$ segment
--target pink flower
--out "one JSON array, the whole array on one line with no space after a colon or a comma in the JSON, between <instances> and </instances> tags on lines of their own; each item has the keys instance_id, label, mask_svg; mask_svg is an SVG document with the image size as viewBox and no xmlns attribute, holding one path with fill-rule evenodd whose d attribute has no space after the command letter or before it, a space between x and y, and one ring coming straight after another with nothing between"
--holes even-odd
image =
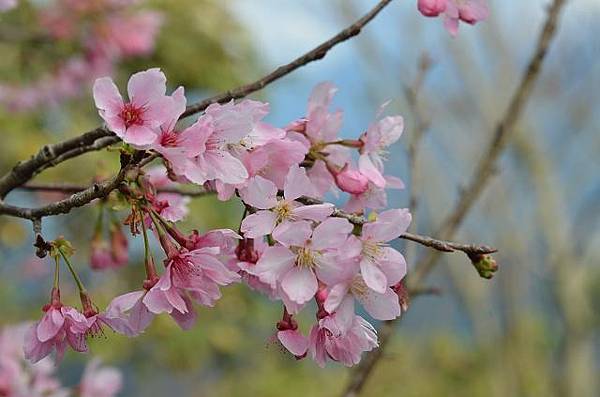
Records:
<instances>
[{"instance_id":1,"label":"pink flower","mask_svg":"<svg viewBox=\"0 0 600 397\"><path fill-rule=\"evenodd\" d=\"M79 393L81 397L113 397L117 395L122 388L123 378L122 374L116 368L108 367L100 367L100 360L94 359L89 362L84 371L79 388Z\"/></svg>"},{"instance_id":2,"label":"pink flower","mask_svg":"<svg viewBox=\"0 0 600 397\"><path fill-rule=\"evenodd\" d=\"M333 204L303 205L295 201L303 195L310 196L314 195L314 189L303 168L296 165L290 168L284 186L284 199L277 199L277 186L272 182L259 176L254 177L245 189L240 190L240 194L245 203L259 210L248 216L242 221L241 230L247 238L255 238L270 234L289 223L299 220L306 220L321 221L327 218L333 211Z\"/></svg>"},{"instance_id":3,"label":"pink flower","mask_svg":"<svg viewBox=\"0 0 600 397\"><path fill-rule=\"evenodd\" d=\"M448 0L418 0L417 6L419 11L425 16L430 17L437 17L446 10Z\"/></svg>"},{"instance_id":4,"label":"pink flower","mask_svg":"<svg viewBox=\"0 0 600 397\"><path fill-rule=\"evenodd\" d=\"M171 222L177 222L185 218L189 212L188 205L190 201L190 197L174 193L159 193L150 198L154 205L154 209L165 219ZM146 171L146 175L151 185L156 189L174 187L178 185L169 179L167 174L167 170L164 166L160 165L151 168Z\"/></svg>"},{"instance_id":5,"label":"pink flower","mask_svg":"<svg viewBox=\"0 0 600 397\"><path fill-rule=\"evenodd\" d=\"M404 127L402 116L388 116L372 124L364 134L360 138L364 145L360 148L359 168L360 172L368 178L377 187L382 188L386 186L386 181L383 175L383 157L386 153L387 147L396 142L400 138Z\"/></svg>"},{"instance_id":6,"label":"pink flower","mask_svg":"<svg viewBox=\"0 0 600 397\"><path fill-rule=\"evenodd\" d=\"M170 257L167 267L157 284L148 291L143 301L150 311L156 314L166 312L170 314L183 329L188 329L194 324L196 317L191 301L187 294L197 302L203 305L212 307L221 296L219 286L225 286L240 279L239 275L229 270L216 257L221 250L217 247L205 247L188 252L184 249Z\"/></svg>"},{"instance_id":7,"label":"pink flower","mask_svg":"<svg viewBox=\"0 0 600 397\"><path fill-rule=\"evenodd\" d=\"M143 290L128 293L117 297L112 300L108 306L105 312L99 314L98 316L102 321L110 326L116 332L129 336L137 336L145 330L151 322L154 316L143 303L143 300L147 291Z\"/></svg>"},{"instance_id":8,"label":"pink flower","mask_svg":"<svg viewBox=\"0 0 600 397\"><path fill-rule=\"evenodd\" d=\"M289 312L295 313L314 296L318 289L317 276L323 272L327 272L331 267L331 263L337 257L337 249L342 247L353 227L346 219L338 218L330 218L319 224L313 231L310 221L302 221L291 223L280 229L273 236L281 245L270 246L266 249L254 268L247 270L252 274L258 276L260 280L279 290L283 294L282 298ZM288 305L286 301L298 305Z\"/></svg>"},{"instance_id":9,"label":"pink flower","mask_svg":"<svg viewBox=\"0 0 600 397\"><path fill-rule=\"evenodd\" d=\"M65 306L60 303L60 299L53 298L53 302L44 308L45 313L41 320L29 328L25 337L25 343L24 348L25 358L34 363L49 355L54 348L56 352L57 361L61 361L68 344L74 350L80 352L87 352L88 348L85 338L85 335L89 328L87 319L82 313L71 307ZM55 290L52 295L59 294Z\"/></svg>"},{"instance_id":10,"label":"pink flower","mask_svg":"<svg viewBox=\"0 0 600 397\"><path fill-rule=\"evenodd\" d=\"M102 270L110 268L116 267L108 242L104 239L100 233L97 233L93 238L91 242L91 246L90 267L95 270Z\"/></svg>"},{"instance_id":11,"label":"pink flower","mask_svg":"<svg viewBox=\"0 0 600 397\"><path fill-rule=\"evenodd\" d=\"M345 299L335 312L319 320L311 330L309 338L309 354L320 367L324 367L328 358L349 367L359 363L363 352L368 351L378 347L377 334L373 326L360 316L355 315L352 299Z\"/></svg>"},{"instance_id":12,"label":"pink flower","mask_svg":"<svg viewBox=\"0 0 600 397\"><path fill-rule=\"evenodd\" d=\"M277 338L284 347L291 353L295 356L299 358L304 356L308 350L309 342L307 338L297 329L287 329L285 330L281 330L277 332Z\"/></svg>"},{"instance_id":13,"label":"pink flower","mask_svg":"<svg viewBox=\"0 0 600 397\"><path fill-rule=\"evenodd\" d=\"M407 209L395 209L380 213L376 221L364 223L361 236L348 242L348 251L359 251L360 270L365 283L370 289L381 294L388 293L389 287L398 283L406 275L406 263L402 254L390 247L386 243L397 238L407 230L411 220L411 216Z\"/></svg>"},{"instance_id":14,"label":"pink flower","mask_svg":"<svg viewBox=\"0 0 600 397\"><path fill-rule=\"evenodd\" d=\"M98 27L101 31L99 36L101 39L100 44L105 47L107 51L118 56L136 56L149 54L153 51L157 35L163 21L162 15L155 12L146 11L130 15L117 15L111 16L106 20L105 25Z\"/></svg>"},{"instance_id":15,"label":"pink flower","mask_svg":"<svg viewBox=\"0 0 600 397\"><path fill-rule=\"evenodd\" d=\"M144 147L154 142L157 138L160 126L169 119L174 106L170 97L166 96L166 76L157 68L133 74L129 80L127 88L130 102L125 103L112 79L105 77L96 80L93 89L94 99L100 115L107 124L108 128L127 143L140 147Z\"/></svg>"},{"instance_id":16,"label":"pink flower","mask_svg":"<svg viewBox=\"0 0 600 397\"><path fill-rule=\"evenodd\" d=\"M344 210L354 213L362 213L366 208L375 209L382 209L387 207L387 194L385 189L403 189L405 186L401 179L387 175L385 175L384 178L386 182L386 188L378 188L374 183L370 182L368 184L367 190L359 194L351 194L350 198L344 207Z\"/></svg>"}]
</instances>

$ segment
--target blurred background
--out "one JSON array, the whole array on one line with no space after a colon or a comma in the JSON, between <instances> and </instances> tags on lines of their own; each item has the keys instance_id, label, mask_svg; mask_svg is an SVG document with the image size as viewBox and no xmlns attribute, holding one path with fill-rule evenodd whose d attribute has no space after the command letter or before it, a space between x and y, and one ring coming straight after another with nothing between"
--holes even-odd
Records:
<instances>
[{"instance_id":1,"label":"blurred background","mask_svg":"<svg viewBox=\"0 0 600 397\"><path fill-rule=\"evenodd\" d=\"M600 128L600 0L571 0L567 5L540 79L495 176L463 224L455 240L490 244L501 250L495 257L501 269L491 281L480 279L463 255L443 255L426 284L441 289L441 295L415 298L362 395L369 396L600 396ZM162 67L172 88L185 84L189 102L253 80L321 43L374 6L375 0L290 1L272 0L153 0L126 7L123 17L144 19L99 26L102 14L85 11L65 19L59 2L32 0L0 15L0 129L2 136L0 167L2 173L43 146L88 130L100 124L91 95L91 75L109 73L123 87L130 73L150 67ZM340 87L334 103L344 110L343 137L354 138L366 128L383 102L392 99L388 112L405 116L405 136L390 150L387 172L405 179L408 188L390 195L390 207L407 207L411 190L406 149L417 123L405 95L419 74L419 60L425 53L433 61L419 92L418 109L429 125L420 148L415 192L420 198L415 231L431 235L453 207L503 113L532 52L550 0L490 0L491 19L474 27L462 25L457 38L450 38L439 19L422 18L413 1L395 1L356 38L335 48L322 60L307 66L251 97L272 103L267 121L281 127L304 114L311 89L317 83L328 79ZM133 339L110 333L91 342L92 353L125 372L124 396L338 396L350 375L350 370L333 364L323 371L310 360L296 362L270 341L281 307L241 285L226 288L215 309L201 308L198 325L190 332L180 331L168 316L158 316L144 336ZM0 326L38 318L51 286L51 262L33 257L31 224L6 217L0 218ZM142 270L142 247L139 241L131 241L129 266L121 270L93 274L88 270L89 244L98 210L92 206L44 222L47 237L61 234L76 244L75 261L100 308L116 295L137 288ZM45 172L35 181L89 183L94 177L110 175L117 165L117 154L104 151L83 156ZM238 227L242 209L235 203L221 203L210 197L194 200L184 228ZM75 384L88 357L68 352L59 372L66 384ZM88 40L113 34L117 49L103 49L112 54L108 63L95 62ZM55 195L13 191L6 201L31 206L60 198ZM62 294L66 303L77 304L75 290L65 281ZM55 82L61 73L75 73L78 79ZM423 249L412 247L411 264L423 255ZM310 324L313 313L306 309L304 324Z\"/></svg>"}]
</instances>

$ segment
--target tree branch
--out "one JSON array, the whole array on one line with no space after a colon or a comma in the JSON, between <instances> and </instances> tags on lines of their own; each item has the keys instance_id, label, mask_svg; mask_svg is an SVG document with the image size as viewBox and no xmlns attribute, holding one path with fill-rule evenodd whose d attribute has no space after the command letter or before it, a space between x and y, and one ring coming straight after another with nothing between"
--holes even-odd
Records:
<instances>
[{"instance_id":1,"label":"tree branch","mask_svg":"<svg viewBox=\"0 0 600 397\"><path fill-rule=\"evenodd\" d=\"M3 200L10 191L26 183L43 170L66 160L94 150L98 150L110 145L119 141L117 137L105 127L99 127L91 131L57 144L44 146L39 152L30 159L19 163L8 173L0 179L0 200ZM187 117L205 110L210 104L226 102L230 100L244 97L263 88L269 84L287 75L308 63L322 59L335 46L359 34L363 27L376 17L392 0L381 0L377 5L361 18L333 37L315 48L289 63L279 67L274 71L254 82L228 91L188 106L181 118ZM95 142L100 139L108 137L100 143Z\"/></svg>"}]
</instances>

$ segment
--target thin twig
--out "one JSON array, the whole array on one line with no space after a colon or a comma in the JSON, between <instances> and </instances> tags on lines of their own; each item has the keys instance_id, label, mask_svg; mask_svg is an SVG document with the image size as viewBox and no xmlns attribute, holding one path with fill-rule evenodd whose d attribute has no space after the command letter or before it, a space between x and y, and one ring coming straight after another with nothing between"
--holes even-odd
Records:
<instances>
[{"instance_id":1,"label":"thin twig","mask_svg":"<svg viewBox=\"0 0 600 397\"><path fill-rule=\"evenodd\" d=\"M88 186L86 186L75 184L63 184L41 183L29 183L17 188L17 189L21 190L37 192L51 192L69 194L80 192L88 188ZM164 188L157 189L157 193L170 193L193 197L201 197L215 194L215 192L206 190L191 190L174 187L166 187Z\"/></svg>"},{"instance_id":2,"label":"thin twig","mask_svg":"<svg viewBox=\"0 0 600 397\"><path fill-rule=\"evenodd\" d=\"M0 179L0 200L4 199L8 193L17 187L26 183L43 170L66 160L93 150L97 150L119 141L117 137L105 127L100 127L79 136L57 144L44 146L39 152L30 159L17 164L14 168ZM228 91L188 106L182 118L198 113L206 109L210 104L226 102L235 99L244 97L263 88L269 84L285 76L308 63L322 59L333 47L359 34L363 27L376 17L392 0L381 0L378 4L361 18L333 37L305 54L254 82ZM97 140L108 137L112 138L103 140L100 145L96 144Z\"/></svg>"},{"instance_id":3,"label":"thin twig","mask_svg":"<svg viewBox=\"0 0 600 397\"><path fill-rule=\"evenodd\" d=\"M444 223L439 234L442 238L451 238L481 192L492 174L497 159L504 149L514 127L524 109L534 84L538 78L545 56L555 34L557 23L562 9L567 0L554 0L540 36L534 53L505 114L501 122L497 126L494 138L488 147L486 154L481 160L470 184L463 194L455 209ZM357 397L364 387L370 375L383 354L396 325L400 322L401 318L394 321L384 322L379 333L380 347L368 353L352 373L351 380L341 396L345 397ZM431 252L417 267L417 271L408 290L418 289L434 265L439 253Z\"/></svg>"}]
</instances>

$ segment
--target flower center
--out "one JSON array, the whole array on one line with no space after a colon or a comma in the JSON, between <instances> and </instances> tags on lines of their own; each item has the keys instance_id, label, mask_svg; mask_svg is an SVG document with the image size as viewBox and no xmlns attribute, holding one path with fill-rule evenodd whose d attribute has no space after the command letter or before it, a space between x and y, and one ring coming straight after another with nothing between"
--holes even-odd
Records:
<instances>
[{"instance_id":1,"label":"flower center","mask_svg":"<svg viewBox=\"0 0 600 397\"><path fill-rule=\"evenodd\" d=\"M179 134L174 131L167 132L163 131L160 137L160 145L164 147L177 147L179 144Z\"/></svg>"},{"instance_id":2,"label":"flower center","mask_svg":"<svg viewBox=\"0 0 600 397\"><path fill-rule=\"evenodd\" d=\"M144 120L143 120L142 116L144 112L143 108L136 107L130 103L126 103L120 111L119 116L123 121L127 128L133 125L142 125Z\"/></svg>"},{"instance_id":3,"label":"flower center","mask_svg":"<svg viewBox=\"0 0 600 397\"><path fill-rule=\"evenodd\" d=\"M363 256L374 261L383 255L383 249L386 245L383 243L367 240L363 242L362 252Z\"/></svg>"},{"instance_id":4,"label":"flower center","mask_svg":"<svg viewBox=\"0 0 600 397\"><path fill-rule=\"evenodd\" d=\"M297 250L296 255L296 264L298 267L312 269L318 267L317 258L318 253L313 251L310 248L302 247Z\"/></svg>"},{"instance_id":5,"label":"flower center","mask_svg":"<svg viewBox=\"0 0 600 397\"><path fill-rule=\"evenodd\" d=\"M273 210L276 214L277 216L276 221L277 225L285 220L290 219L294 216L292 216L293 207L290 202L289 202L285 200L279 200L277 204Z\"/></svg>"},{"instance_id":6,"label":"flower center","mask_svg":"<svg viewBox=\"0 0 600 397\"><path fill-rule=\"evenodd\" d=\"M364 296L368 293L368 288L363 279L360 275L356 275L353 279L351 284L350 287L350 291L353 295L359 297Z\"/></svg>"}]
</instances>

